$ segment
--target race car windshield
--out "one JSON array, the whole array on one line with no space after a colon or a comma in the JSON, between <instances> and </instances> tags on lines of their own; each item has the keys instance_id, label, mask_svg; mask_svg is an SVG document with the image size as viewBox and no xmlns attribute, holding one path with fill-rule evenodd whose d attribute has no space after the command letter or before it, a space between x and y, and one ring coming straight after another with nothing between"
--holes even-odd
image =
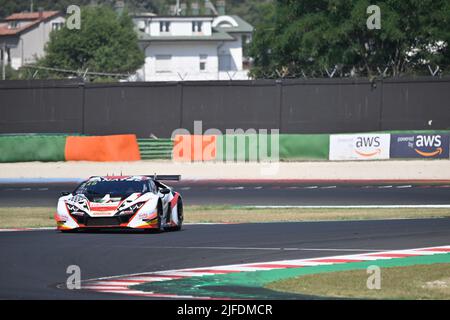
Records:
<instances>
[{"instance_id":1,"label":"race car windshield","mask_svg":"<svg viewBox=\"0 0 450 320\"><path fill-rule=\"evenodd\" d=\"M75 191L75 194L85 194L88 198L93 197L101 197L107 194L111 196L122 197L126 197L134 193L143 193L148 191L147 184L143 181L87 181L79 186Z\"/></svg>"}]
</instances>

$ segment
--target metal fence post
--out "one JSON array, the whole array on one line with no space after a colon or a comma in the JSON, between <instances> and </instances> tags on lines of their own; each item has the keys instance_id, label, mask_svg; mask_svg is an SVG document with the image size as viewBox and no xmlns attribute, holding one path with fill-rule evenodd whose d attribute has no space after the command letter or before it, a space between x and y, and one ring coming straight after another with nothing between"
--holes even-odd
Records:
<instances>
[{"instance_id":1,"label":"metal fence post","mask_svg":"<svg viewBox=\"0 0 450 320\"><path fill-rule=\"evenodd\" d=\"M81 112L82 116L81 117L81 122L82 128L81 133L84 134L86 133L85 122L85 83L83 79L82 82L80 85L81 93L82 97Z\"/></svg>"}]
</instances>

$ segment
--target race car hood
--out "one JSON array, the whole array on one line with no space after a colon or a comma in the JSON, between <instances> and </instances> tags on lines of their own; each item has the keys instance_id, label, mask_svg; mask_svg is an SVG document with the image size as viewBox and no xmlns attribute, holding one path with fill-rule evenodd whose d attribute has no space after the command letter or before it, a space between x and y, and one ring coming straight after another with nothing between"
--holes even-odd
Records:
<instances>
[{"instance_id":1,"label":"race car hood","mask_svg":"<svg viewBox=\"0 0 450 320\"><path fill-rule=\"evenodd\" d=\"M74 207L78 210L86 213L91 216L112 216L121 211L133 206L138 203L146 202L152 198L157 196L150 193L140 194L142 193L133 193L124 199L121 197L112 197L111 195L107 194L100 198L97 198L91 201L83 194L75 195L71 195L61 198L66 204L72 208Z\"/></svg>"}]
</instances>

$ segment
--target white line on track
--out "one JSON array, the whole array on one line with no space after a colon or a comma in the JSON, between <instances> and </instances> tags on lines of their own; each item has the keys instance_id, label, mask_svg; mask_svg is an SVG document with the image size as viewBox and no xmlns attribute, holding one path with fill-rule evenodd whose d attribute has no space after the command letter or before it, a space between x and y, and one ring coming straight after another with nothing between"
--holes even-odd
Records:
<instances>
[{"instance_id":1,"label":"white line on track","mask_svg":"<svg viewBox=\"0 0 450 320\"><path fill-rule=\"evenodd\" d=\"M246 208L263 209L290 208L295 208L316 209L314 208L321 209L358 209L381 208L391 209L404 208L450 208L450 204L432 204L428 205L331 205L327 206L305 205L270 205L264 206L265 205L244 206L241 207Z\"/></svg>"},{"instance_id":2,"label":"white line on track","mask_svg":"<svg viewBox=\"0 0 450 320\"><path fill-rule=\"evenodd\" d=\"M14 232L31 231L37 231L52 230L56 230L56 228L54 227L40 227L38 228L8 228L0 229L0 232Z\"/></svg>"},{"instance_id":3,"label":"white line on track","mask_svg":"<svg viewBox=\"0 0 450 320\"><path fill-rule=\"evenodd\" d=\"M197 250L201 249L206 250L252 250L275 251L319 251L342 252L382 252L387 250L385 249L370 249L348 248L312 248L276 247L243 247L221 246L122 246L124 247L136 249L193 249ZM120 245L116 245L113 247L123 247Z\"/></svg>"}]
</instances>

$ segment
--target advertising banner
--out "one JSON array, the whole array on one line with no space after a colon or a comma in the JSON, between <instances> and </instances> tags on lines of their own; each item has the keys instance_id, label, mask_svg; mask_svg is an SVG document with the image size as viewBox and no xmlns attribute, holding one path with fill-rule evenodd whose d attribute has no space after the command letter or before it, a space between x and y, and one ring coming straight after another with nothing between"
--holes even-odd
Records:
<instances>
[{"instance_id":1,"label":"advertising banner","mask_svg":"<svg viewBox=\"0 0 450 320\"><path fill-rule=\"evenodd\" d=\"M449 134L392 134L391 139L391 149L390 154L391 158L423 158L427 159L440 158L449 158Z\"/></svg>"},{"instance_id":2,"label":"advertising banner","mask_svg":"<svg viewBox=\"0 0 450 320\"><path fill-rule=\"evenodd\" d=\"M346 134L330 135L330 147L329 160L372 160L389 159L390 151L390 134Z\"/></svg>"}]
</instances>

